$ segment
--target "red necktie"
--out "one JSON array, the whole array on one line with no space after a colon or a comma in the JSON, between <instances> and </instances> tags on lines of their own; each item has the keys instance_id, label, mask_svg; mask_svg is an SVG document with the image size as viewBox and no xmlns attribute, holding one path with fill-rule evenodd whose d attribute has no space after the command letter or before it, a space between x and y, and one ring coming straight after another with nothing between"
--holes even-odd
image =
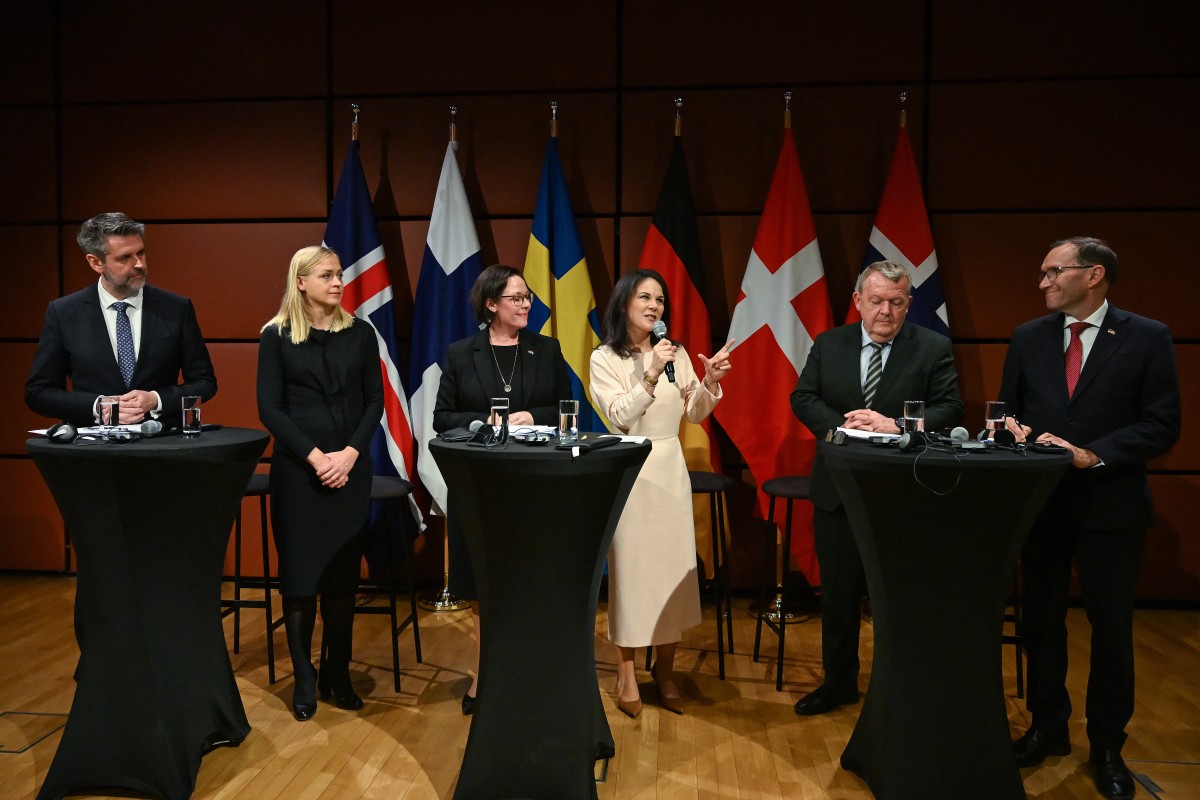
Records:
<instances>
[{"instance_id":1,"label":"red necktie","mask_svg":"<svg viewBox=\"0 0 1200 800\"><path fill-rule=\"evenodd\" d=\"M1082 321L1077 321L1069 325L1071 336L1065 355L1065 372L1068 397L1072 397L1080 375L1083 359L1083 348L1080 336L1083 330L1090 327L1089 323Z\"/></svg>"}]
</instances>

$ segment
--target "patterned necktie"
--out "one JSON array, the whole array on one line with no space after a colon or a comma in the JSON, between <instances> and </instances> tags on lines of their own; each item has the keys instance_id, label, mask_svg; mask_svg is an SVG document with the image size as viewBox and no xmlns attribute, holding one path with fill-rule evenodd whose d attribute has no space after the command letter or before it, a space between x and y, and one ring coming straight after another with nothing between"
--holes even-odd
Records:
<instances>
[{"instance_id":1,"label":"patterned necktie","mask_svg":"<svg viewBox=\"0 0 1200 800\"><path fill-rule=\"evenodd\" d=\"M126 389L131 387L133 373L136 361L131 324L126 313L129 304L123 301L114 302L111 307L117 311L116 320L116 329L118 364Z\"/></svg>"},{"instance_id":2,"label":"patterned necktie","mask_svg":"<svg viewBox=\"0 0 1200 800\"><path fill-rule=\"evenodd\" d=\"M868 344L873 350L869 363L863 390L864 408L870 408L882 374L882 352L884 345L879 343L872 342Z\"/></svg>"},{"instance_id":3,"label":"patterned necktie","mask_svg":"<svg viewBox=\"0 0 1200 800\"><path fill-rule=\"evenodd\" d=\"M1068 397L1072 397L1080 375L1083 359L1083 348L1081 338L1081 333L1090 326L1088 322L1078 321L1069 325L1071 336L1065 355L1065 372Z\"/></svg>"}]
</instances>

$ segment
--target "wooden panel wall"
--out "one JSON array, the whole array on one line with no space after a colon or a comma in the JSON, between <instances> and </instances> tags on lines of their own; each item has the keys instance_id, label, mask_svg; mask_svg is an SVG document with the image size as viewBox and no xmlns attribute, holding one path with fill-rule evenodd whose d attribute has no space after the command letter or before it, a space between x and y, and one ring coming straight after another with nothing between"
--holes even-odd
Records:
<instances>
[{"instance_id":1,"label":"wooden panel wall","mask_svg":"<svg viewBox=\"0 0 1200 800\"><path fill-rule=\"evenodd\" d=\"M901 0L886 4L676 2L407 4L376 0L216 1L189 8L186 19L150 0L103 5L62 0L26 6L0 54L0 231L16 264L18 301L0 319L0 413L11 423L0 429L0 569L62 569L62 522L24 450L24 430L47 424L24 408L22 391L47 301L93 281L72 239L80 221L100 211L121 210L146 222L151 281L193 297L221 382L207 417L228 424L253 425L257 330L276 307L288 258L297 247L318 241L349 139L350 102L362 105L362 158L380 217L405 337L452 105L460 105L460 160L486 260L522 265L548 131L548 102L560 102L560 151L598 299L603 304L616 277L636 263L669 156L674 97L683 96L685 144L698 213L715 338L725 333L780 144L783 91L792 91L795 136L812 203L836 318L844 315L895 141L897 94L907 90L910 132L930 209L969 423L996 392L1007 338L1015 325L1043 312L1033 275L1051 239L1081 232L1108 238L1124 261L1112 302L1171 324L1184 383L1185 439L1152 467L1159 517L1150 539L1140 594L1147 599L1200 601L1200 556L1190 535L1199 499L1200 318L1191 313L1180 233L1200 228L1200 54L1190 41L1192 2L1097 4L1073 0L1021 10L942 0ZM749 518L753 486L746 481L733 501L737 582L757 581L759 524ZM440 577L441 532L435 528L421 545L421 575L430 584ZM257 510L247 504L247 557L257 549ZM726 463L737 466L738 454L726 441Z\"/></svg>"}]
</instances>

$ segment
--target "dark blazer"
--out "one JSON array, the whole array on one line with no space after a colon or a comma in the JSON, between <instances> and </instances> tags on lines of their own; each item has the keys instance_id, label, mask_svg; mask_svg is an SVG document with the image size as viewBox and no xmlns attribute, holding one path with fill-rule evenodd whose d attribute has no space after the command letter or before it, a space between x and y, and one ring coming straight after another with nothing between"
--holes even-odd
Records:
<instances>
[{"instance_id":1,"label":"dark blazer","mask_svg":"<svg viewBox=\"0 0 1200 800\"><path fill-rule=\"evenodd\" d=\"M126 392L104 320L96 283L52 302L48 306L35 357L25 389L26 404L38 414L80 425L94 424L93 407L97 396L104 394L120 395ZM138 357L132 379L132 388L158 392L161 399L164 423L179 425L181 396L198 394L205 402L217 393L217 384L213 367L190 299L146 284L142 290L144 297Z\"/></svg>"},{"instance_id":2,"label":"dark blazer","mask_svg":"<svg viewBox=\"0 0 1200 800\"><path fill-rule=\"evenodd\" d=\"M474 420L486 420L490 410L490 398L505 395L489 343L488 330L484 329L472 336L450 344L440 383L433 418L433 429L439 433L452 428L467 427ZM519 371L522 377L520 394L511 396L511 411L527 410L532 413L535 423L541 425L558 425L558 401L573 397L560 344L557 340L521 329L518 340Z\"/></svg>"},{"instance_id":3,"label":"dark blazer","mask_svg":"<svg viewBox=\"0 0 1200 800\"><path fill-rule=\"evenodd\" d=\"M1153 510L1145 474L1145 463L1169 449L1180 435L1180 393L1171 332L1162 323L1115 308L1111 303L1070 399L1067 395L1064 364L1064 315L1058 312L1024 324L1014 330L1005 361L1000 399L1007 403L1009 413L1038 434L1048 432L1094 452L1105 464L1091 469L1071 469L1046 507L1066 509L1074 523L1093 529L1132 530L1149 528L1153 521Z\"/></svg>"},{"instance_id":4,"label":"dark blazer","mask_svg":"<svg viewBox=\"0 0 1200 800\"><path fill-rule=\"evenodd\" d=\"M963 406L958 390L950 338L907 322L895 336L873 402L873 409L886 416L902 416L904 400L925 400L925 428L931 432L958 425L962 419ZM828 430L844 424L846 412L864 407L860 372L861 322L831 329L817 336L791 398L792 408L798 419L820 440ZM841 501L818 451L813 467L811 497L815 506L831 512L841 506Z\"/></svg>"}]
</instances>

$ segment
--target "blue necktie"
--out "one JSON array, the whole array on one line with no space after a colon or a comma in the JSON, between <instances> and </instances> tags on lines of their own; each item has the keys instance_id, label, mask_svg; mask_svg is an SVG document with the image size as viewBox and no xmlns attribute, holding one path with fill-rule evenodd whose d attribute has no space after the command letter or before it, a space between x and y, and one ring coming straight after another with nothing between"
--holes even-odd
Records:
<instances>
[{"instance_id":1,"label":"blue necktie","mask_svg":"<svg viewBox=\"0 0 1200 800\"><path fill-rule=\"evenodd\" d=\"M131 324L126 313L129 304L123 301L119 301L112 304L112 308L117 311L116 322L116 329L118 364L126 389L130 388L136 361Z\"/></svg>"}]
</instances>

